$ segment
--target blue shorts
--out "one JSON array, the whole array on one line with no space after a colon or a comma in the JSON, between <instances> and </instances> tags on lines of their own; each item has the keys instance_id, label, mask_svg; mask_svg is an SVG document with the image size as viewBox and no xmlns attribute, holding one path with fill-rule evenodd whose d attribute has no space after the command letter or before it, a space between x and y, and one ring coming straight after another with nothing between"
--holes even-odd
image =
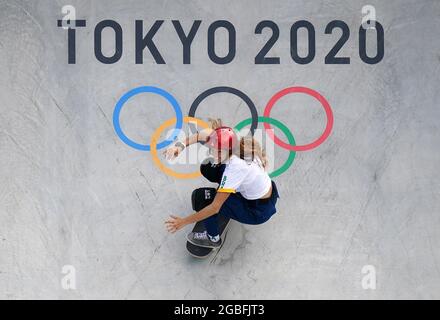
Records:
<instances>
[{"instance_id":1,"label":"blue shorts","mask_svg":"<svg viewBox=\"0 0 440 320\"><path fill-rule=\"evenodd\" d=\"M223 204L218 214L211 216L204 220L203 220L207 231L210 236L215 236L219 234L218 220L218 215L224 216L245 224L257 225L265 222L270 219L273 214L276 213L276 205L279 195L276 184L272 180L272 194L270 198L264 199L250 200L246 199L239 193L232 193ZM210 181L220 183L221 178L224 170L225 165L211 166L211 164L202 164L201 169L202 174Z\"/></svg>"}]
</instances>

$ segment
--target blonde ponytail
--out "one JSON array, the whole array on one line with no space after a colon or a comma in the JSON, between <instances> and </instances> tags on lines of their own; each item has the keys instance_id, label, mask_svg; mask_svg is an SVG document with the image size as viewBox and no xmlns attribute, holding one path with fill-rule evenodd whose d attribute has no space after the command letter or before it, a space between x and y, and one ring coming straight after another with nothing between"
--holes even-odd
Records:
<instances>
[{"instance_id":1,"label":"blonde ponytail","mask_svg":"<svg viewBox=\"0 0 440 320\"><path fill-rule=\"evenodd\" d=\"M239 157L244 160L248 161L252 161L256 159L260 166L264 169L266 169L268 165L268 162L265 150L261 146L259 142L254 138L250 136L240 138L240 146L239 150L240 154Z\"/></svg>"},{"instance_id":2,"label":"blonde ponytail","mask_svg":"<svg viewBox=\"0 0 440 320\"><path fill-rule=\"evenodd\" d=\"M214 130L223 126L222 121L220 118L215 119L213 118L208 118L208 123L210 127L210 128Z\"/></svg>"}]
</instances>

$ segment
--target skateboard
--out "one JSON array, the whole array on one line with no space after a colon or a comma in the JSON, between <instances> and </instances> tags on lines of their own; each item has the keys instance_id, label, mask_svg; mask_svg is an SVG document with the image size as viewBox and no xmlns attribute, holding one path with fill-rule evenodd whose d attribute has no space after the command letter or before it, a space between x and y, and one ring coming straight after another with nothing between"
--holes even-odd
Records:
<instances>
[{"instance_id":1,"label":"skateboard","mask_svg":"<svg viewBox=\"0 0 440 320\"><path fill-rule=\"evenodd\" d=\"M224 243L226 237L230 219L220 215L218 215L218 220L219 226L220 236L222 240L222 245L218 248L215 249L211 248L201 247L193 244L187 241L186 247L189 253L193 256L197 258L205 258L209 256L212 252L220 249ZM194 190L192 196L192 204L193 210L199 211L208 205L212 202L215 196L216 192L216 188L201 188ZM205 227L203 221L198 221L194 226L192 232L205 232Z\"/></svg>"}]
</instances>

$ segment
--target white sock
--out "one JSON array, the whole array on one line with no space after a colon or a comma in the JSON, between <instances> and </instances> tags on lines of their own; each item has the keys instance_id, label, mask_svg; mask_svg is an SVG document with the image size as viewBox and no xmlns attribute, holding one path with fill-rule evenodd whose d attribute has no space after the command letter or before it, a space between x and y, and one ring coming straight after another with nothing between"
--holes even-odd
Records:
<instances>
[{"instance_id":1,"label":"white sock","mask_svg":"<svg viewBox=\"0 0 440 320\"><path fill-rule=\"evenodd\" d=\"M220 236L218 235L213 237L209 235L208 235L211 241L216 242L218 242L220 240Z\"/></svg>"}]
</instances>

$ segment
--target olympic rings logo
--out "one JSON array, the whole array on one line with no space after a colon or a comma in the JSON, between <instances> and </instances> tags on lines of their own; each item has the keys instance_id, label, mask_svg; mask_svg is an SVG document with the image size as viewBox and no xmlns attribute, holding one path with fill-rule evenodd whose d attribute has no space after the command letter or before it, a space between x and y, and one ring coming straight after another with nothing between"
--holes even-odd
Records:
<instances>
[{"instance_id":1,"label":"olympic rings logo","mask_svg":"<svg viewBox=\"0 0 440 320\"><path fill-rule=\"evenodd\" d=\"M151 86L143 86L131 90L124 94L116 104L113 114L113 123L115 131L118 136L124 143L133 148L142 151L151 151L153 162L160 170L169 175L179 179L190 179L199 177L201 175L199 171L191 173L180 173L170 169L161 162L156 151L166 147L173 143L181 131L184 123L188 124L192 131L194 131L194 124L202 128L208 128L208 124L195 116L198 107L203 100L216 93L230 93L240 98L245 102L251 113L251 117L242 121L233 128L238 132L250 125L250 132L253 136L257 128L259 123L263 123L265 131L270 139L278 146L289 151L289 157L282 166L269 174L271 178L278 176L285 172L293 163L297 152L311 150L322 144L329 136L332 130L334 121L333 114L331 107L327 100L318 92L310 88L297 86L285 88L271 97L264 110L263 116L259 116L254 103L246 94L235 88L225 86L221 86L208 89L199 95L192 104L189 111L188 116L184 117L180 106L176 99L168 92L160 88ZM278 100L287 95L294 93L301 93L311 96L319 101L325 112L327 120L326 126L320 137L311 143L303 145L296 145L294 137L290 130L281 122L270 117L270 113ZM141 144L134 141L127 137L121 128L120 123L120 114L123 107L128 100L133 97L143 93L153 93L161 96L169 102L175 111L176 116L164 122L153 134L150 140L150 144ZM284 142L274 134L271 124L281 130L288 140L288 143ZM158 141L161 134L165 129L174 125L174 128L170 136L161 142Z\"/></svg>"}]
</instances>

